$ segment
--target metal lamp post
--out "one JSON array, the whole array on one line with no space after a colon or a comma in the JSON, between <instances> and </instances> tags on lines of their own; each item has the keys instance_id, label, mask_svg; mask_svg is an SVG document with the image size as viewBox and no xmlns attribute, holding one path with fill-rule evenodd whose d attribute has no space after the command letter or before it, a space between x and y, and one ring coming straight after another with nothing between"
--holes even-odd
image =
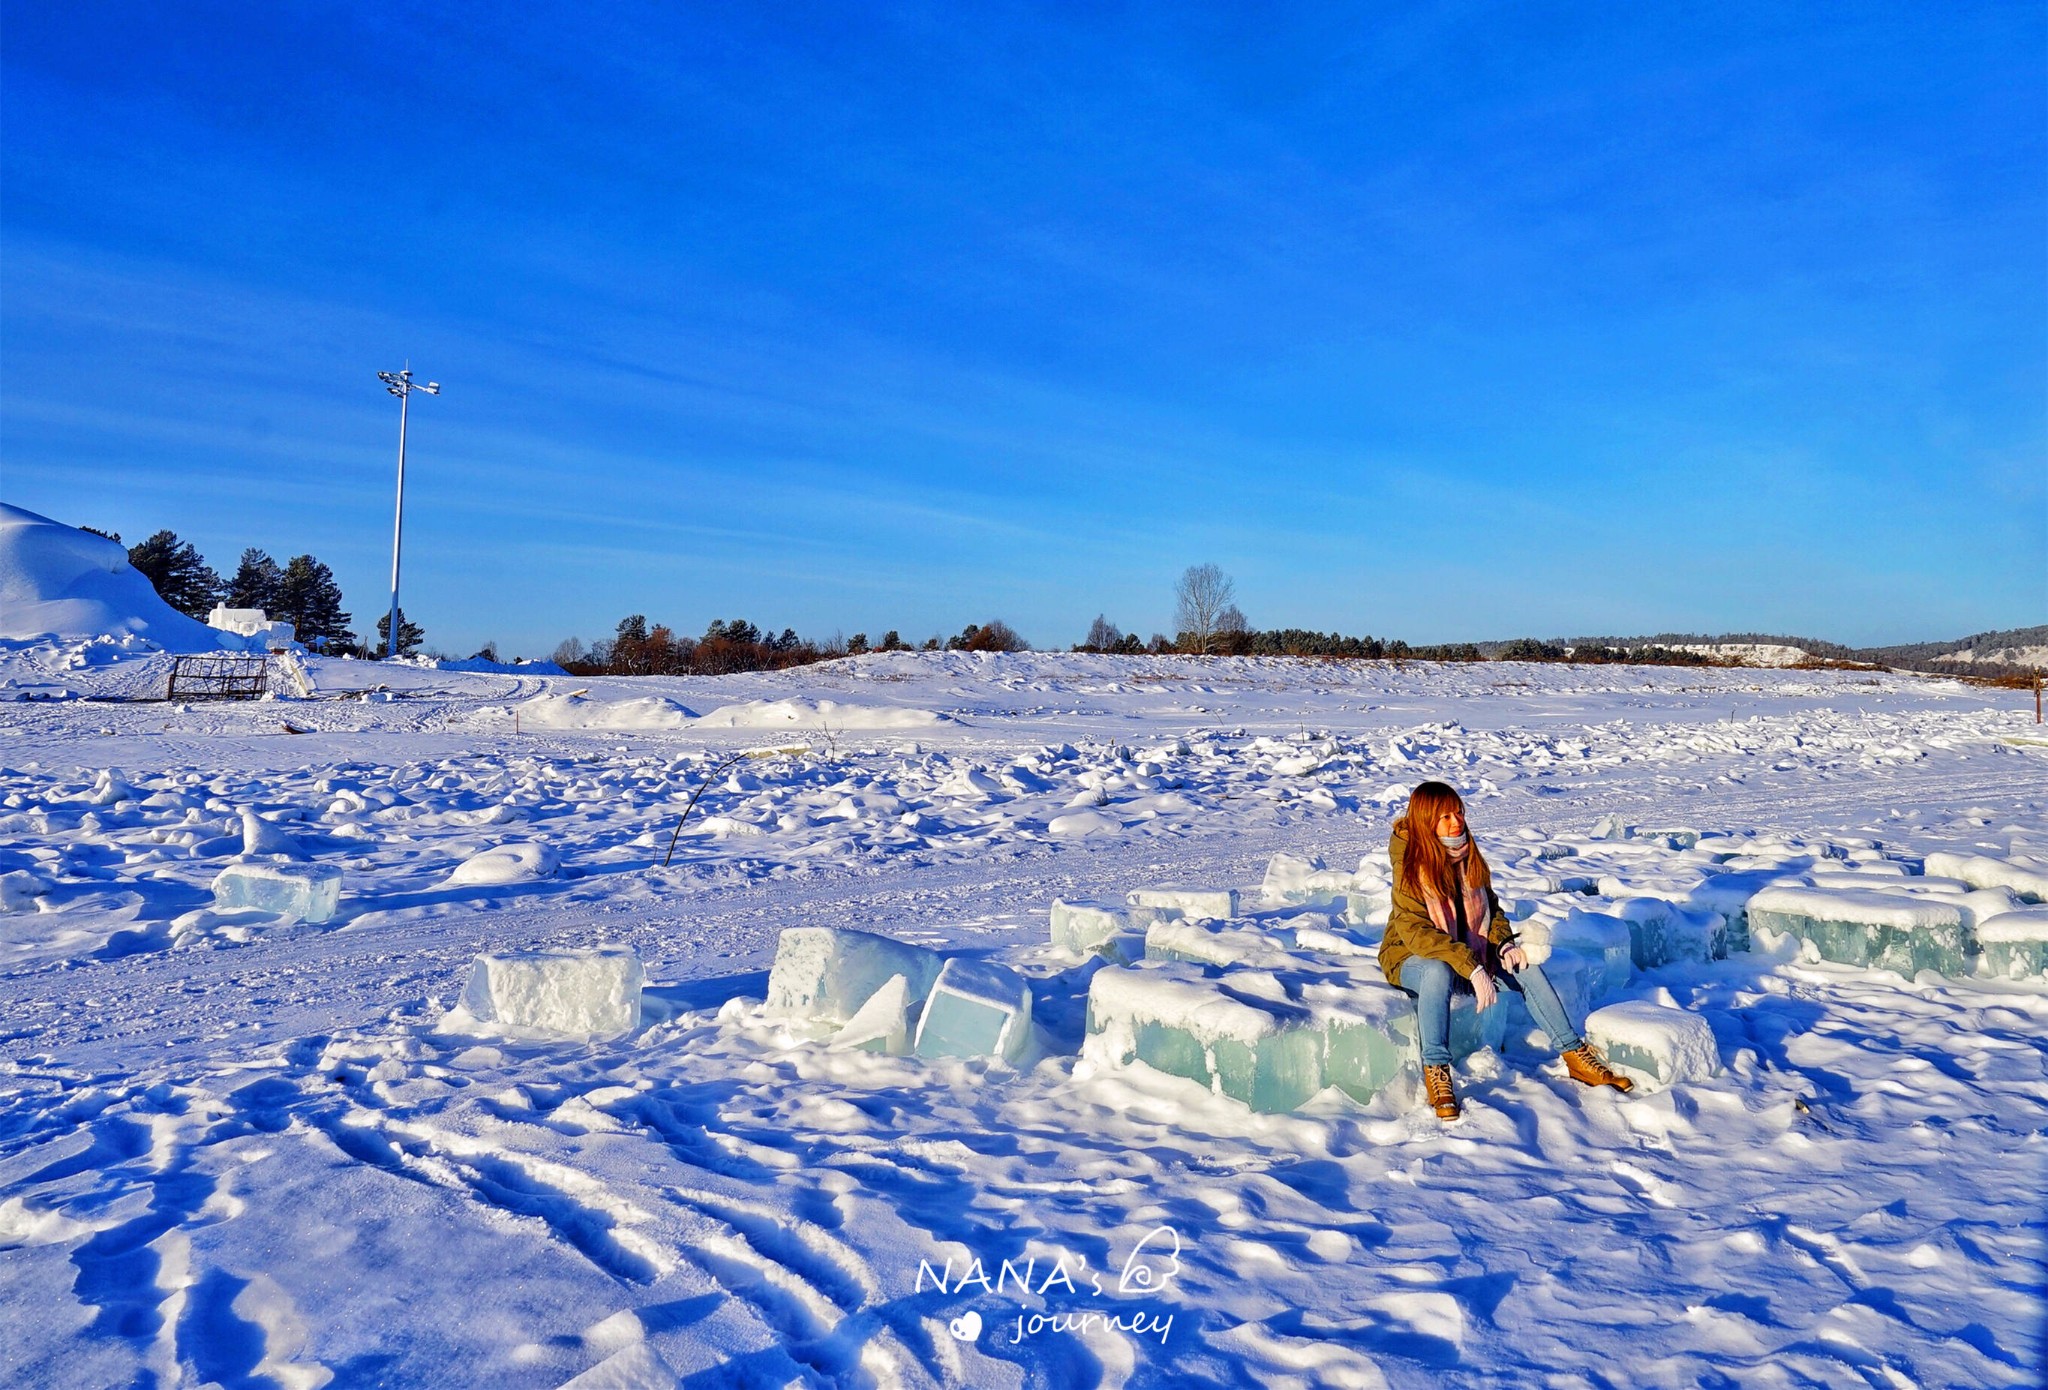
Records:
<instances>
[{"instance_id":1,"label":"metal lamp post","mask_svg":"<svg viewBox=\"0 0 2048 1390\"><path fill-rule=\"evenodd\" d=\"M394 523L393 557L391 581L391 607L388 622L386 659L398 655L400 635L399 591L406 448L406 430L409 395L416 390L431 395L439 395L440 386L434 382L414 382L409 365L398 373L381 372L377 374L389 392L401 400L401 412L398 461L396 513Z\"/></svg>"}]
</instances>

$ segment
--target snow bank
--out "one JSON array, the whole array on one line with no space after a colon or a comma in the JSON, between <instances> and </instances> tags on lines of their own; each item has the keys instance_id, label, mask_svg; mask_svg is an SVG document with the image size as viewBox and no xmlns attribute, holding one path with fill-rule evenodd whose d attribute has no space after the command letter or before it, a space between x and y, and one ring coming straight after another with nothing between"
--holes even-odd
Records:
<instances>
[{"instance_id":1,"label":"snow bank","mask_svg":"<svg viewBox=\"0 0 2048 1390\"><path fill-rule=\"evenodd\" d=\"M694 718L692 711L673 700L656 695L615 701L600 700L578 693L544 696L517 705L520 726L535 729L642 729L683 727Z\"/></svg>"},{"instance_id":2,"label":"snow bank","mask_svg":"<svg viewBox=\"0 0 2048 1390\"><path fill-rule=\"evenodd\" d=\"M48 637L64 640L136 637L169 651L192 652L242 648L241 638L216 631L168 606L144 576L129 564L125 550L116 542L8 504L0 503L0 640L25 641Z\"/></svg>"},{"instance_id":3,"label":"snow bank","mask_svg":"<svg viewBox=\"0 0 2048 1390\"><path fill-rule=\"evenodd\" d=\"M795 697L777 700L758 700L718 707L703 716L697 723L706 728L795 728L824 730L925 728L951 721L946 716L931 710L851 704Z\"/></svg>"}]
</instances>

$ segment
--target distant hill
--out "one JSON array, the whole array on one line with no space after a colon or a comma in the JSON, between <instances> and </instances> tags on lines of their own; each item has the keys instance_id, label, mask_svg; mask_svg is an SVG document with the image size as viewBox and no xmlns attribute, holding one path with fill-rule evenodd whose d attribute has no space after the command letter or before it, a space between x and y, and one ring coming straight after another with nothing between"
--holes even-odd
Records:
<instances>
[{"instance_id":1,"label":"distant hill","mask_svg":"<svg viewBox=\"0 0 2048 1390\"><path fill-rule=\"evenodd\" d=\"M2048 624L2024 628L1985 632L1962 638L1861 649L1814 637L1749 632L1713 634L1663 632L1654 635L1561 637L1549 639L1547 645L1569 649L1582 647L1632 649L1649 647L1706 654L1762 665L1794 665L1801 659L1856 662L1948 674L1991 675L2029 674L2048 669ZM1493 659L1512 644L1507 640L1477 643L1482 654Z\"/></svg>"},{"instance_id":2,"label":"distant hill","mask_svg":"<svg viewBox=\"0 0 2048 1390\"><path fill-rule=\"evenodd\" d=\"M1865 649L1858 658L1892 666L1970 674L2001 674L2048 669L2048 623L2025 628L1984 632L1960 639Z\"/></svg>"}]
</instances>

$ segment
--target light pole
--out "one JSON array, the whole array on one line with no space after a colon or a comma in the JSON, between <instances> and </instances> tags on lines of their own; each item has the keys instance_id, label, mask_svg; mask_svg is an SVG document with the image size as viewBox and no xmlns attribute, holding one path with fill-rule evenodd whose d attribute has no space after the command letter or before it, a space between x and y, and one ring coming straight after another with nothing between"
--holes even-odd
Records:
<instances>
[{"instance_id":1,"label":"light pole","mask_svg":"<svg viewBox=\"0 0 2048 1390\"><path fill-rule=\"evenodd\" d=\"M416 390L438 396L440 388L436 382L415 382L408 366L399 373L379 372L378 377L401 402L401 414L398 459L397 498L394 531L391 589L392 594L387 637L387 659L398 655L401 623L399 604L400 568L405 470L407 413L410 394Z\"/></svg>"}]
</instances>

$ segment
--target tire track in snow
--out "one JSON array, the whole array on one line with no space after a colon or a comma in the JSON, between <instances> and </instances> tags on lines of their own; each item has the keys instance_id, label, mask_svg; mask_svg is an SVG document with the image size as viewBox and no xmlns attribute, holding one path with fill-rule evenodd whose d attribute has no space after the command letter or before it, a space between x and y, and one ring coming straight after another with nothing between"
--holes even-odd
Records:
<instances>
[{"instance_id":1,"label":"tire track in snow","mask_svg":"<svg viewBox=\"0 0 2048 1390\"><path fill-rule=\"evenodd\" d=\"M388 1119L362 1107L351 1105L336 1114L313 1107L299 1117L350 1157L401 1177L466 1196L521 1221L537 1222L552 1239L570 1247L603 1272L625 1284L651 1284L673 1267L673 1259L654 1241L631 1227L648 1219L648 1213L610 1192L602 1183L576 1169L520 1155L465 1136L419 1124Z\"/></svg>"}]
</instances>

